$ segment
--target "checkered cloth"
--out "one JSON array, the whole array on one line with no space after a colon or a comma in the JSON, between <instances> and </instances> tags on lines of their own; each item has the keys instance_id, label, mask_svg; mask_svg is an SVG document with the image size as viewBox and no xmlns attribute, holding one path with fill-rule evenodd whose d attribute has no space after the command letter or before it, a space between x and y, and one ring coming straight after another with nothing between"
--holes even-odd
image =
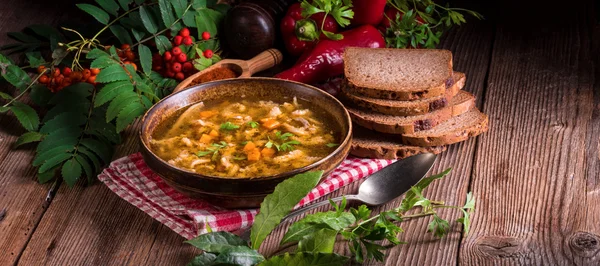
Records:
<instances>
[{"instance_id":1,"label":"checkered cloth","mask_svg":"<svg viewBox=\"0 0 600 266\"><path fill-rule=\"evenodd\" d=\"M251 227L258 209L245 209L233 210L219 208L201 200L190 198L176 191L170 187L156 174L150 170L143 160L141 154L137 153L122 158L115 161L97 177L119 196L182 236L189 239L206 232L206 222L214 231L237 231ZM389 165L392 161L388 160L362 159L348 158L339 167L305 197L299 203L295 208L299 208L346 185L361 179Z\"/></svg>"}]
</instances>

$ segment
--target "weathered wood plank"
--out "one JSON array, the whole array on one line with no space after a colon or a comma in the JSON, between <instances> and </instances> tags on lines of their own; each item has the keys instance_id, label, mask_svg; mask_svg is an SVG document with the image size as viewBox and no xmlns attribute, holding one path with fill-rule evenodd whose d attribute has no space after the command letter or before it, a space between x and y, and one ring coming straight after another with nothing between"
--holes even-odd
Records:
<instances>
[{"instance_id":1,"label":"weathered wood plank","mask_svg":"<svg viewBox=\"0 0 600 266\"><path fill-rule=\"evenodd\" d=\"M499 26L496 35L487 91L485 97L484 112L490 115L490 131L480 139L477 148L471 186L479 202L473 222L472 231L463 241L460 256L460 263L470 265L495 264L560 265L600 265L600 204L598 159L598 90L594 93L594 68L590 51L598 51L599 46L593 47L590 38L592 34L590 14L584 13L593 7L582 5L575 11L569 6L561 11L561 21L545 21L545 25L524 27Z\"/></svg>"},{"instance_id":2,"label":"weathered wood plank","mask_svg":"<svg viewBox=\"0 0 600 266\"><path fill-rule=\"evenodd\" d=\"M19 262L20 265L28 265L43 264L60 265L67 261L73 265L144 265L157 232L162 225L117 196L103 184L98 182L89 187L77 186L73 188L61 187L33 235ZM137 126L128 129L124 137L125 142L118 147L115 159L137 151L138 141L136 136Z\"/></svg>"},{"instance_id":3,"label":"weathered wood plank","mask_svg":"<svg viewBox=\"0 0 600 266\"><path fill-rule=\"evenodd\" d=\"M0 115L0 210L3 214L0 218L0 257L0 265L10 265L14 264L25 247L50 202L46 199L52 184L41 185L36 182L36 170L31 167L31 160L34 153L32 149L25 147L15 150L11 149L11 145L19 136L25 132L12 114L4 113ZM6 36L6 32L21 31L25 25L45 23L54 24L66 18L65 12L66 6L72 4L61 2L57 3L36 1L10 1L10 3L3 3L0 7L0 45L15 43ZM3 83L0 91L12 94L15 89ZM25 10L28 15L23 15Z\"/></svg>"}]
</instances>

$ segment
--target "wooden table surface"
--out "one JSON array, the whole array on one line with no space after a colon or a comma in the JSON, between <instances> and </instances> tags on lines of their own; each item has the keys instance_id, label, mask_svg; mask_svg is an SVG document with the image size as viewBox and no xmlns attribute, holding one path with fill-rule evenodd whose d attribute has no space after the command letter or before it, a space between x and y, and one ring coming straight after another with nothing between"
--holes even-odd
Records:
<instances>
[{"instance_id":1,"label":"wooden table surface","mask_svg":"<svg viewBox=\"0 0 600 266\"><path fill-rule=\"evenodd\" d=\"M471 232L465 236L457 224L448 237L438 240L425 233L428 221L416 220L403 224L405 231L401 238L408 243L387 251L387 265L521 264L536 265L600 265L600 41L600 29L595 19L593 1L587 4L565 5L543 22L524 17L534 11L522 10L503 20L491 18L480 22L474 20L446 35L440 46L453 52L455 70L465 72L468 78L465 89L477 95L477 106L490 116L490 130L484 135L450 147L435 163L433 174L451 166L453 174L429 187L425 195L452 204L463 204L467 192L472 190L477 200L477 208L473 215ZM74 188L37 183L31 160L34 153L32 148L11 149L10 145L23 131L11 114L0 114L0 265L183 265L199 252L183 243L184 239L120 198L99 182L87 187L78 186ZM0 8L0 44L7 44L6 32L17 31L26 25L37 23L57 24L68 19L74 12L70 1L39 1L21 0L3 4ZM136 152L138 144L129 129L114 158ZM335 195L357 191L357 183L338 191ZM282 232L276 232L268 243L271 249ZM6 85L0 91L13 92ZM381 208L388 208L399 203L393 202ZM441 214L455 215L449 211Z\"/></svg>"}]
</instances>

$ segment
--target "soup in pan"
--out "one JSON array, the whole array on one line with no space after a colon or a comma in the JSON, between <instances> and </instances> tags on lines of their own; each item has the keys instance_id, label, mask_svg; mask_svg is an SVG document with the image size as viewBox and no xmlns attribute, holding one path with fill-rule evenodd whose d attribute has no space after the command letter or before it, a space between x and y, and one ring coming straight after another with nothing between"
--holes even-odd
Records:
<instances>
[{"instance_id":1,"label":"soup in pan","mask_svg":"<svg viewBox=\"0 0 600 266\"><path fill-rule=\"evenodd\" d=\"M202 102L191 105L179 111L160 124L153 134L149 148L158 156L174 166L205 175L234 178L250 178L274 175L309 165L327 156L338 146L340 134L331 127L332 123L331 118L324 112L315 108L311 108L309 104L294 97L282 102L267 101L259 99L248 98L237 101Z\"/></svg>"}]
</instances>

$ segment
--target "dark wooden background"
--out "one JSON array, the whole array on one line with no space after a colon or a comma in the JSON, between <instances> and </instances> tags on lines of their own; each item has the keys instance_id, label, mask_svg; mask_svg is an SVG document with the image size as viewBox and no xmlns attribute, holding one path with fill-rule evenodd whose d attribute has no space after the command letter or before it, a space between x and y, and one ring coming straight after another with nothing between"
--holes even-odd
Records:
<instances>
[{"instance_id":1,"label":"dark wooden background","mask_svg":"<svg viewBox=\"0 0 600 266\"><path fill-rule=\"evenodd\" d=\"M468 80L465 89L477 95L477 106L490 116L490 130L482 136L450 147L437 161L433 173L452 166L453 174L426 190L427 196L454 204L463 204L467 192L472 190L477 200L471 232L465 236L458 225L453 226L453 232L446 238L438 240L425 233L428 220L415 220L402 225L406 232L401 236L408 244L389 250L386 265L518 264L529 265L600 265L600 28L596 19L598 13L593 1L565 1L558 3L535 1L496 1L490 4L485 1L452 1L455 5L473 8L485 14L487 19L481 22L470 19L469 23L448 33L440 46L453 52L455 69L466 73ZM99 182L89 187L55 187L50 184L39 185L35 180L36 169L30 167L33 148L10 149L10 145L23 131L11 114L0 114L0 265L174 265L187 263L198 251L182 243L184 239L117 196ZM60 24L81 16L69 1L22 1L4 1L0 7L0 45L11 43L5 34L35 23ZM117 158L137 151L137 143L130 130L123 144L118 147ZM271 237L267 249L272 249L281 234L280 230ZM354 192L359 184L353 184L335 194ZM9 86L1 86L0 91L13 93ZM445 211L443 215L456 217L457 213ZM393 207L397 201L381 208Z\"/></svg>"}]
</instances>

